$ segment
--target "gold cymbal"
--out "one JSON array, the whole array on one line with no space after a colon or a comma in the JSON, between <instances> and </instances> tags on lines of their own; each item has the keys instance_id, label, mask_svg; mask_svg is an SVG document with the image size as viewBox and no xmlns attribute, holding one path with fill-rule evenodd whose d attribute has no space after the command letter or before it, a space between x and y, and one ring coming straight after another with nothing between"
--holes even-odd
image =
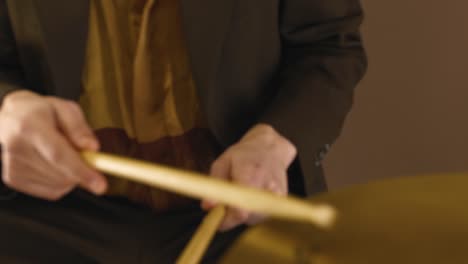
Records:
<instances>
[{"instance_id":1,"label":"gold cymbal","mask_svg":"<svg viewBox=\"0 0 468 264\"><path fill-rule=\"evenodd\" d=\"M319 229L308 223L280 220L271 220L249 229L228 251L220 263L275 263L358 264L377 263L381 264L410 263L434 264L439 263L468 263L468 174L449 174L396 179L353 187L340 191L320 195L310 200L312 202L325 202L337 208L338 216L334 227L329 230Z\"/></svg>"}]
</instances>

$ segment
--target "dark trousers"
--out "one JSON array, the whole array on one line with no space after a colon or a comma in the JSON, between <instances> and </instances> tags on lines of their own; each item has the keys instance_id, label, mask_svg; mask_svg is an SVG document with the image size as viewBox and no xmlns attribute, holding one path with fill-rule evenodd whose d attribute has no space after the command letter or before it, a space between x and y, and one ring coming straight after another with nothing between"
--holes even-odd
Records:
<instances>
[{"instance_id":1,"label":"dark trousers","mask_svg":"<svg viewBox=\"0 0 468 264\"><path fill-rule=\"evenodd\" d=\"M0 198L0 263L173 263L186 245L204 215L197 205L191 207L158 215L145 208L123 199L111 198L97 198L90 194L80 191L76 191L57 202L49 202L18 194L13 197L4 192ZM209 249L204 262L210 263L216 261L246 227L241 227L229 232L218 234Z\"/></svg>"}]
</instances>

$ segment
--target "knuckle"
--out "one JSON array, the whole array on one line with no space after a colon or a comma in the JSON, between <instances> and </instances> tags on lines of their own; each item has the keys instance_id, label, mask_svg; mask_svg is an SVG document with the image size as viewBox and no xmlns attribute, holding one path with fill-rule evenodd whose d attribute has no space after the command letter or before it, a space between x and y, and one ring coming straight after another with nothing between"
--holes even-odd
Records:
<instances>
[{"instance_id":1,"label":"knuckle","mask_svg":"<svg viewBox=\"0 0 468 264\"><path fill-rule=\"evenodd\" d=\"M258 124L256 127L261 134L270 139L274 139L273 138L276 133L275 129L270 125L266 124Z\"/></svg>"},{"instance_id":2,"label":"knuckle","mask_svg":"<svg viewBox=\"0 0 468 264\"><path fill-rule=\"evenodd\" d=\"M285 139L286 141L286 147L285 149L287 154L290 158L291 160L296 157L297 153L297 149L290 141Z\"/></svg>"},{"instance_id":3,"label":"knuckle","mask_svg":"<svg viewBox=\"0 0 468 264\"><path fill-rule=\"evenodd\" d=\"M271 151L271 152L275 154L273 155L278 158L280 162L279 164L283 167L289 167L289 166L293 161L297 154L297 150L296 148L288 139L284 138L280 138L279 140L275 142L270 145Z\"/></svg>"},{"instance_id":4,"label":"knuckle","mask_svg":"<svg viewBox=\"0 0 468 264\"><path fill-rule=\"evenodd\" d=\"M240 167L246 167L249 163L243 155L239 154L235 151L233 151L230 155L225 158L229 160L229 162L231 162L233 166Z\"/></svg>"},{"instance_id":5,"label":"knuckle","mask_svg":"<svg viewBox=\"0 0 468 264\"><path fill-rule=\"evenodd\" d=\"M10 127L13 135L16 136L23 136L31 133L33 129L33 120L31 115L24 115L26 116L18 117L16 121L12 123Z\"/></svg>"},{"instance_id":6,"label":"knuckle","mask_svg":"<svg viewBox=\"0 0 468 264\"><path fill-rule=\"evenodd\" d=\"M2 178L5 185L9 187L16 187L17 183L17 178L9 173L5 173Z\"/></svg>"},{"instance_id":7,"label":"knuckle","mask_svg":"<svg viewBox=\"0 0 468 264\"><path fill-rule=\"evenodd\" d=\"M225 220L223 224L223 229L226 230L231 228L236 225L238 221L237 220L235 215L232 214L228 216Z\"/></svg>"},{"instance_id":8,"label":"knuckle","mask_svg":"<svg viewBox=\"0 0 468 264\"><path fill-rule=\"evenodd\" d=\"M46 198L47 200L52 201L57 201L63 197L68 191L68 188L63 187L61 188L56 188L49 192Z\"/></svg>"},{"instance_id":9,"label":"knuckle","mask_svg":"<svg viewBox=\"0 0 468 264\"><path fill-rule=\"evenodd\" d=\"M67 115L73 112L74 107L73 105L73 101L66 100L59 98L54 97L50 97L49 96L48 101L53 108L54 110L60 114L65 114Z\"/></svg>"},{"instance_id":10,"label":"knuckle","mask_svg":"<svg viewBox=\"0 0 468 264\"><path fill-rule=\"evenodd\" d=\"M222 165L222 161L221 160L217 160L211 164L210 171L213 172L219 171L219 169L220 169Z\"/></svg>"},{"instance_id":11,"label":"knuckle","mask_svg":"<svg viewBox=\"0 0 468 264\"><path fill-rule=\"evenodd\" d=\"M236 219L238 223L242 223L247 221L249 217L249 214L246 212L241 211L237 213L237 215Z\"/></svg>"},{"instance_id":12,"label":"knuckle","mask_svg":"<svg viewBox=\"0 0 468 264\"><path fill-rule=\"evenodd\" d=\"M79 104L73 101L70 101L68 100L64 102L64 106L66 110L73 114L81 115L82 112L80 107Z\"/></svg>"},{"instance_id":13,"label":"knuckle","mask_svg":"<svg viewBox=\"0 0 468 264\"><path fill-rule=\"evenodd\" d=\"M277 139L277 135L278 135L274 129L269 125L262 124L256 126L256 130L255 131L258 138L258 139L267 144L269 144L273 143Z\"/></svg>"},{"instance_id":14,"label":"knuckle","mask_svg":"<svg viewBox=\"0 0 468 264\"><path fill-rule=\"evenodd\" d=\"M47 153L47 158L48 160L56 165L60 165L63 163L64 159L64 155L58 149L54 148L51 148Z\"/></svg>"},{"instance_id":15,"label":"knuckle","mask_svg":"<svg viewBox=\"0 0 468 264\"><path fill-rule=\"evenodd\" d=\"M11 155L2 155L2 166L1 170L2 174L0 177L4 184L10 187L11 187L16 184L15 174L14 176L13 172L16 171L13 169L13 165L11 157ZM1 153L4 154L6 153Z\"/></svg>"},{"instance_id":16,"label":"knuckle","mask_svg":"<svg viewBox=\"0 0 468 264\"><path fill-rule=\"evenodd\" d=\"M252 178L257 178L265 174L266 174L266 169L264 165L262 163L258 162L254 162L251 166L249 166L247 170L248 170L248 175Z\"/></svg>"},{"instance_id":17,"label":"knuckle","mask_svg":"<svg viewBox=\"0 0 468 264\"><path fill-rule=\"evenodd\" d=\"M77 167L79 166L73 168L76 168L71 170L70 171L67 176L67 182L70 184L75 184L79 182L83 182L83 183L92 181L95 178L91 174L88 169L81 167Z\"/></svg>"},{"instance_id":18,"label":"knuckle","mask_svg":"<svg viewBox=\"0 0 468 264\"><path fill-rule=\"evenodd\" d=\"M223 174L225 169L228 165L230 161L229 158L229 156L225 155L223 155L213 162L210 167L210 173L213 174Z\"/></svg>"},{"instance_id":19,"label":"knuckle","mask_svg":"<svg viewBox=\"0 0 468 264\"><path fill-rule=\"evenodd\" d=\"M253 186L260 186L264 180L267 173L267 172L263 166L259 164L254 163L252 164L247 164L239 165L238 164L239 168L233 176L235 180L243 184L245 184Z\"/></svg>"},{"instance_id":20,"label":"knuckle","mask_svg":"<svg viewBox=\"0 0 468 264\"><path fill-rule=\"evenodd\" d=\"M76 181L72 174L68 174L70 175L62 175L61 180L61 187L64 188L70 188L74 186L76 184L77 180Z\"/></svg>"},{"instance_id":21,"label":"knuckle","mask_svg":"<svg viewBox=\"0 0 468 264\"><path fill-rule=\"evenodd\" d=\"M67 163L60 168L63 174L63 177L66 178L66 182L70 185L76 185L76 184L89 182L97 179L100 175L96 173L94 169L88 167L85 163L78 159L77 161L74 157L70 157L72 158L67 159Z\"/></svg>"},{"instance_id":22,"label":"knuckle","mask_svg":"<svg viewBox=\"0 0 468 264\"><path fill-rule=\"evenodd\" d=\"M58 111L65 115L70 116L75 114L74 107L73 107L71 102L63 102L59 104L58 109L59 107Z\"/></svg>"},{"instance_id":23,"label":"knuckle","mask_svg":"<svg viewBox=\"0 0 468 264\"><path fill-rule=\"evenodd\" d=\"M82 111L79 105L75 102L71 101L67 101L65 104L65 109L62 111L63 117L67 119L66 122L70 130L72 136L87 136L91 135L91 130L88 126L86 122Z\"/></svg>"},{"instance_id":24,"label":"knuckle","mask_svg":"<svg viewBox=\"0 0 468 264\"><path fill-rule=\"evenodd\" d=\"M61 194L59 192L53 191L54 192L50 192L45 198L46 200L51 201L57 201L61 198Z\"/></svg>"},{"instance_id":25,"label":"knuckle","mask_svg":"<svg viewBox=\"0 0 468 264\"><path fill-rule=\"evenodd\" d=\"M270 144L273 145L277 142L277 138L275 134L271 131L269 130L264 134L263 135L263 140L264 140Z\"/></svg>"},{"instance_id":26,"label":"knuckle","mask_svg":"<svg viewBox=\"0 0 468 264\"><path fill-rule=\"evenodd\" d=\"M14 120L8 124L7 129L4 130L2 134L6 144L11 143L17 144L15 143L23 142L29 140L29 136L34 134L36 129L35 126L35 121L33 116L27 115L28 116L19 117Z\"/></svg>"},{"instance_id":27,"label":"knuckle","mask_svg":"<svg viewBox=\"0 0 468 264\"><path fill-rule=\"evenodd\" d=\"M287 139L283 137L281 137L278 142L277 145L277 147L281 149L281 151L285 153L289 156L296 156L297 152L297 148Z\"/></svg>"},{"instance_id":28,"label":"knuckle","mask_svg":"<svg viewBox=\"0 0 468 264\"><path fill-rule=\"evenodd\" d=\"M280 188L281 187L277 184L278 183L272 180L271 180L267 182L266 187L269 191L273 192L278 193L281 191Z\"/></svg>"},{"instance_id":29,"label":"knuckle","mask_svg":"<svg viewBox=\"0 0 468 264\"><path fill-rule=\"evenodd\" d=\"M70 109L79 110L80 108L78 103L74 101L68 100L65 101L65 102Z\"/></svg>"},{"instance_id":30,"label":"knuckle","mask_svg":"<svg viewBox=\"0 0 468 264\"><path fill-rule=\"evenodd\" d=\"M17 153L21 151L22 149L22 148L24 137L22 137L16 134L14 134L8 137L7 136L6 142L2 142L4 143L4 151L8 152L9 153Z\"/></svg>"},{"instance_id":31,"label":"knuckle","mask_svg":"<svg viewBox=\"0 0 468 264\"><path fill-rule=\"evenodd\" d=\"M286 185L285 187L280 189L278 193L279 195L283 196L287 196L288 194L288 189Z\"/></svg>"},{"instance_id":32,"label":"knuckle","mask_svg":"<svg viewBox=\"0 0 468 264\"><path fill-rule=\"evenodd\" d=\"M5 98L4 99L2 103L2 109L5 109L7 111L14 107L14 103L13 103L11 98L8 98L8 96Z\"/></svg>"},{"instance_id":33,"label":"knuckle","mask_svg":"<svg viewBox=\"0 0 468 264\"><path fill-rule=\"evenodd\" d=\"M21 96L18 96L18 93L13 93L6 95L6 96L3 101L2 106L2 108L9 109L14 108L16 105L18 101Z\"/></svg>"}]
</instances>

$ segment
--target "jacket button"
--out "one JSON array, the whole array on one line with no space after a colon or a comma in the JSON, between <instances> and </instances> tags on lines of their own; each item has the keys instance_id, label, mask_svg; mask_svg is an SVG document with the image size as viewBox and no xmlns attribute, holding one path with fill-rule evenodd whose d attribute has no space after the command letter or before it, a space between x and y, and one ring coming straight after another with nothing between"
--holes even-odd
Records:
<instances>
[{"instance_id":1,"label":"jacket button","mask_svg":"<svg viewBox=\"0 0 468 264\"><path fill-rule=\"evenodd\" d=\"M328 153L331 147L331 145L330 144L326 144L321 148L320 148L316 155L315 160L315 164L316 166L320 166L322 162Z\"/></svg>"}]
</instances>

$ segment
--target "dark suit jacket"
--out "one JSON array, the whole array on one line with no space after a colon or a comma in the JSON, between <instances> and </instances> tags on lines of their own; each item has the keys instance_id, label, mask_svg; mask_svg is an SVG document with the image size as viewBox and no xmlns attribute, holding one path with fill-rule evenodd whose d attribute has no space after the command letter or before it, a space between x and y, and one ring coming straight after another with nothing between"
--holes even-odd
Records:
<instances>
[{"instance_id":1,"label":"dark suit jacket","mask_svg":"<svg viewBox=\"0 0 468 264\"><path fill-rule=\"evenodd\" d=\"M297 194L311 194L326 188L320 164L321 159L339 134L345 118L352 104L354 88L363 75L366 67L366 61L358 29L362 20L362 11L358 0L181 0L184 30L188 44L193 73L205 114L210 127L220 144L226 147L238 140L249 127L259 122L269 123L298 147L298 158L290 170L289 180L291 191ZM87 31L89 0L0 0L0 99L9 91L24 88L75 100L79 94Z\"/></svg>"}]
</instances>

